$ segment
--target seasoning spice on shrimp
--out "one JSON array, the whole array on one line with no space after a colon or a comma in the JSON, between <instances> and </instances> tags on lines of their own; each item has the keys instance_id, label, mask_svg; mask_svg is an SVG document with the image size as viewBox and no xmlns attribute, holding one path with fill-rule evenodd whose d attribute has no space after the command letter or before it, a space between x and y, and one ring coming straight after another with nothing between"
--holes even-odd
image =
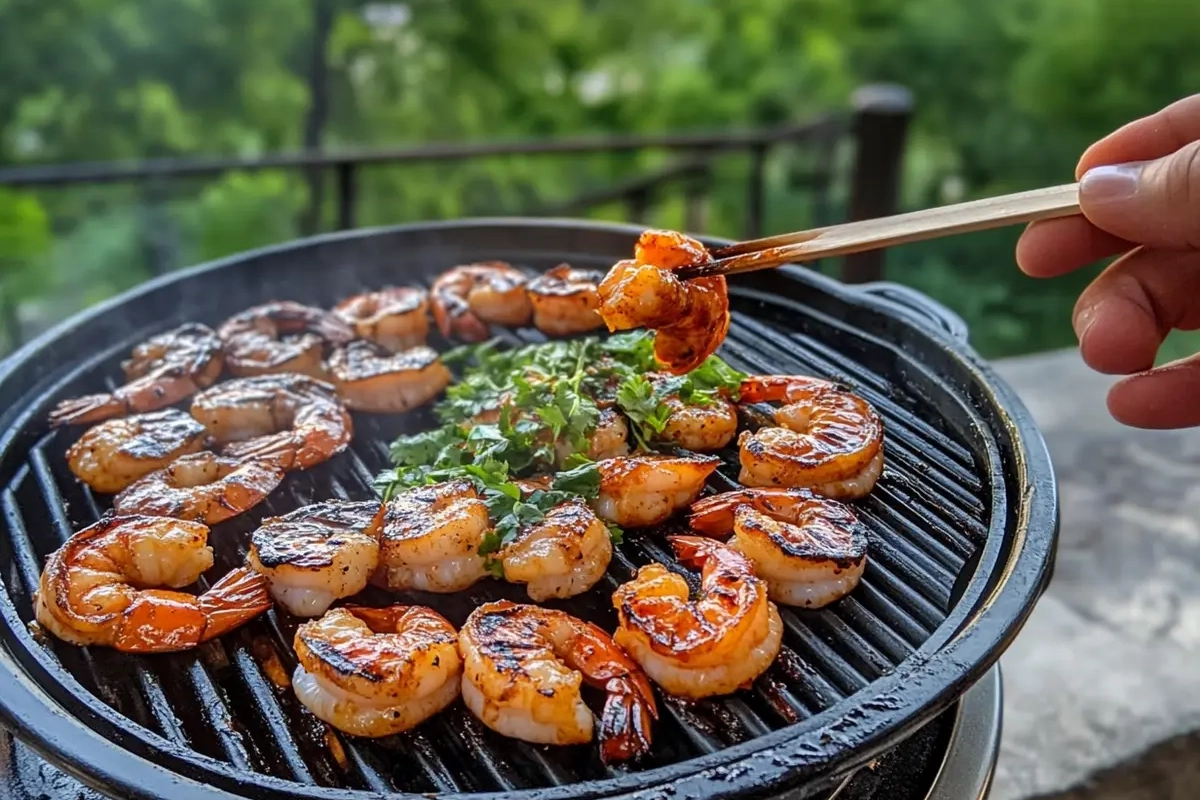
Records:
<instances>
[{"instance_id":1,"label":"seasoning spice on shrimp","mask_svg":"<svg viewBox=\"0 0 1200 800\"><path fill-rule=\"evenodd\" d=\"M865 570L868 541L866 530L848 505L798 488L748 488L707 497L693 504L688 522L693 529L706 535L722 537L732 534L728 545L750 559L757 575L767 582L771 599L781 604L811 608L823 607L850 593L858 584Z\"/></svg>"},{"instance_id":2,"label":"seasoning spice on shrimp","mask_svg":"<svg viewBox=\"0 0 1200 800\"><path fill-rule=\"evenodd\" d=\"M612 268L599 285L600 313L610 331L638 328L655 330L654 352L663 369L675 374L683 374L699 366L714 353L726 336L730 322L728 291L724 275L681 282L673 273L681 267L709 263L711 257L702 243L676 232L647 229L639 238L635 246L634 259L621 261Z\"/></svg>"},{"instance_id":3,"label":"seasoning spice on shrimp","mask_svg":"<svg viewBox=\"0 0 1200 800\"><path fill-rule=\"evenodd\" d=\"M202 523L152 516L108 516L75 534L48 558L35 596L37 623L57 638L76 645L109 647L128 653L157 653L183 651L233 630L268 609L271 604L265 579L246 568L235 569L199 596L172 590L191 585L214 564L212 549L207 545L208 527Z\"/></svg>"},{"instance_id":4,"label":"seasoning spice on shrimp","mask_svg":"<svg viewBox=\"0 0 1200 800\"><path fill-rule=\"evenodd\" d=\"M150 412L165 408L211 385L220 375L225 364L221 338L208 327L197 323L188 323L137 345L122 366L127 383L110 393L90 395L61 402L50 414L50 424L55 425L92 423L128 414Z\"/></svg>"}]
</instances>

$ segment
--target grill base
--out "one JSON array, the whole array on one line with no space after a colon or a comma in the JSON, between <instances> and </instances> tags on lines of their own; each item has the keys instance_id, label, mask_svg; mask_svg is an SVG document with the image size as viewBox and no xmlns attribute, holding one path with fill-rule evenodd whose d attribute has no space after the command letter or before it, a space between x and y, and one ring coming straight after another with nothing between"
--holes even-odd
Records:
<instances>
[{"instance_id":1,"label":"grill base","mask_svg":"<svg viewBox=\"0 0 1200 800\"><path fill-rule=\"evenodd\" d=\"M1001 726L1002 682L998 665L951 707L876 761L875 769L864 768L817 794L788 793L774 800L958 800L987 800L997 756ZM107 796L84 785L41 758L0 725L0 800L108 800Z\"/></svg>"}]
</instances>

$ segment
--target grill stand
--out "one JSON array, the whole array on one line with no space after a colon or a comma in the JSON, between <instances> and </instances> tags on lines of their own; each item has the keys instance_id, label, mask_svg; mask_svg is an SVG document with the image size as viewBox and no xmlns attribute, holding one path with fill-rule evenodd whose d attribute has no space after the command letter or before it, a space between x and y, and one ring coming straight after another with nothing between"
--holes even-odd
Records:
<instances>
[{"instance_id":1,"label":"grill stand","mask_svg":"<svg viewBox=\"0 0 1200 800\"><path fill-rule=\"evenodd\" d=\"M1001 669L998 663L960 699L947 753L925 800L985 800L989 794L998 756L1002 726L1003 691Z\"/></svg>"}]
</instances>

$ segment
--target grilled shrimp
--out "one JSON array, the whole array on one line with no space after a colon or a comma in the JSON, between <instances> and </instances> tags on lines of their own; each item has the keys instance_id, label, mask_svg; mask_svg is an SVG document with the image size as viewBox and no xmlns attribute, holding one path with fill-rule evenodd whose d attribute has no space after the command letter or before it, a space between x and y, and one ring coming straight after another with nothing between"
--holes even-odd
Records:
<instances>
[{"instance_id":1,"label":"grilled shrimp","mask_svg":"<svg viewBox=\"0 0 1200 800\"><path fill-rule=\"evenodd\" d=\"M599 496L594 505L601 519L623 527L647 527L660 524L697 499L703 489L707 479L721 462L714 456L677 457L660 455L641 455L606 459L597 463L601 478Z\"/></svg>"},{"instance_id":2,"label":"grilled shrimp","mask_svg":"<svg viewBox=\"0 0 1200 800\"><path fill-rule=\"evenodd\" d=\"M325 375L322 362L326 345L337 346L346 344L354 338L354 331L344 320L331 312L291 301L276 301L253 307L233 316L220 326L218 333L223 343L228 367L234 375L244 377L275 373L298 373L324 379Z\"/></svg>"},{"instance_id":3,"label":"grilled shrimp","mask_svg":"<svg viewBox=\"0 0 1200 800\"><path fill-rule=\"evenodd\" d=\"M667 406L669 413L664 429L655 436L655 441L674 444L691 451L702 452L718 450L726 446L736 436L738 421L737 410L733 403L723 397L715 397L704 403L687 403L676 394L667 396L661 400ZM652 383L662 380L666 376L651 376Z\"/></svg>"},{"instance_id":4,"label":"grilled shrimp","mask_svg":"<svg viewBox=\"0 0 1200 800\"><path fill-rule=\"evenodd\" d=\"M417 590L442 593L462 591L471 586L487 574L485 559L477 551L491 529L487 505L469 481L458 480L415 488L391 498L386 504L377 581L394 591Z\"/></svg>"},{"instance_id":5,"label":"grilled shrimp","mask_svg":"<svg viewBox=\"0 0 1200 800\"><path fill-rule=\"evenodd\" d=\"M177 458L163 469L145 476L118 494L113 502L114 512L125 515L134 514L161 516L202 522L208 525L214 525L248 510L264 500L282 481L285 471L277 464L267 461L249 460L241 461L221 457L211 452L204 451Z\"/></svg>"},{"instance_id":6,"label":"grilled shrimp","mask_svg":"<svg viewBox=\"0 0 1200 800\"><path fill-rule=\"evenodd\" d=\"M87 424L129 414L151 412L167 407L211 385L220 376L224 363L221 340L212 330L201 324L189 323L151 338L134 348L129 359L121 362L127 383L110 393L96 394L63 401L50 414L50 425Z\"/></svg>"},{"instance_id":7,"label":"grilled shrimp","mask_svg":"<svg viewBox=\"0 0 1200 800\"><path fill-rule=\"evenodd\" d=\"M352 736L381 737L409 730L452 703L460 693L461 660L457 648L457 633L448 621L428 607L394 605L386 608L347 606L330 610L322 618L302 624L293 639L298 662L291 684L300 702L319 719Z\"/></svg>"},{"instance_id":8,"label":"grilled shrimp","mask_svg":"<svg viewBox=\"0 0 1200 800\"><path fill-rule=\"evenodd\" d=\"M813 494L806 489L762 488L733 491L705 498L693 504L689 523L695 531L712 536L724 536L733 533L728 545L750 559L758 576L767 582L771 599L783 605L819 608L845 596L856 587L865 569L868 540L865 529L848 505Z\"/></svg>"},{"instance_id":9,"label":"grilled shrimp","mask_svg":"<svg viewBox=\"0 0 1200 800\"><path fill-rule=\"evenodd\" d=\"M641 567L634 578L614 591L613 600L620 622L613 639L625 648L659 686L672 695L692 699L728 694L751 685L772 663L781 649L783 625L777 609L769 599L766 583L755 576L751 562L740 553L714 540L691 536L668 537L678 558L684 565L702 568L699 597L691 600L687 580L658 563Z\"/></svg>"},{"instance_id":10,"label":"grilled shrimp","mask_svg":"<svg viewBox=\"0 0 1200 800\"><path fill-rule=\"evenodd\" d=\"M520 531L516 540L504 548L499 554L506 581L527 584L528 597L537 602L549 599L570 597L588 590L604 576L612 556L612 546L608 528L582 500L572 500L551 509L542 520Z\"/></svg>"},{"instance_id":11,"label":"grilled shrimp","mask_svg":"<svg viewBox=\"0 0 1200 800\"><path fill-rule=\"evenodd\" d=\"M609 331L643 327L656 330L654 348L656 358L672 374L684 374L701 365L708 356L713 354L726 336L730 321L728 293L724 275L683 282L671 273L684 266L706 263L712 259L700 242L675 232L647 230L637 240L634 259L618 262L599 284L600 313Z\"/></svg>"},{"instance_id":12,"label":"grilled shrimp","mask_svg":"<svg viewBox=\"0 0 1200 800\"><path fill-rule=\"evenodd\" d=\"M205 428L186 414L174 409L165 410L108 420L89 429L67 450L66 459L73 474L97 492L116 493L148 474L162 468L180 456L197 452L204 446Z\"/></svg>"},{"instance_id":13,"label":"grilled shrimp","mask_svg":"<svg viewBox=\"0 0 1200 800\"><path fill-rule=\"evenodd\" d=\"M374 342L391 351L399 351L425 344L428 331L428 293L423 289L416 287L390 287L379 290L367 292L345 299L334 308L334 314L352 326L359 337Z\"/></svg>"},{"instance_id":14,"label":"grilled shrimp","mask_svg":"<svg viewBox=\"0 0 1200 800\"><path fill-rule=\"evenodd\" d=\"M836 499L854 499L863 497L871 491L883 468L883 422L871 405L861 398L831 382L811 377L793 376L759 376L746 379L741 386L741 400L748 402L776 401L785 404L774 411L774 421L782 427L767 427L754 432L744 431L739 438L741 471L738 481L746 486L757 487L779 486L809 488L822 495Z\"/></svg>"},{"instance_id":15,"label":"grilled shrimp","mask_svg":"<svg viewBox=\"0 0 1200 800\"><path fill-rule=\"evenodd\" d=\"M427 403L445 389L452 377L436 351L423 345L399 353L390 353L379 346L360 339L335 351L327 362L328 373L343 403L350 409L378 413L398 413L407 411Z\"/></svg>"},{"instance_id":16,"label":"grilled shrimp","mask_svg":"<svg viewBox=\"0 0 1200 800\"><path fill-rule=\"evenodd\" d=\"M325 461L344 450L352 438L352 422L348 413L338 400L335 388L330 384L303 375L287 373L257 376L228 381L195 396L191 408L192 416L203 424L215 441L226 445L223 454L236 458L270 458L276 460L286 469L307 469Z\"/></svg>"},{"instance_id":17,"label":"grilled shrimp","mask_svg":"<svg viewBox=\"0 0 1200 800\"><path fill-rule=\"evenodd\" d=\"M328 501L302 507L282 516L265 519L251 537L248 562L253 569L267 578L273 599L294 616L313 617L323 614L335 600L357 594L366 586L378 565L384 509L382 503L369 501L358 502Z\"/></svg>"},{"instance_id":18,"label":"grilled shrimp","mask_svg":"<svg viewBox=\"0 0 1200 800\"><path fill-rule=\"evenodd\" d=\"M652 720L658 716L651 688L644 674L601 628L559 611L501 600L480 606L469 615L459 634L459 646L463 659L462 693L465 704L485 725L499 733L533 743L563 745L588 743L592 740L594 716L579 694L582 681L607 692L600 724L601 756L608 763L636 757L650 750Z\"/></svg>"},{"instance_id":19,"label":"grilled shrimp","mask_svg":"<svg viewBox=\"0 0 1200 800\"><path fill-rule=\"evenodd\" d=\"M208 529L203 523L151 516L108 516L74 535L48 558L35 597L37 623L59 639L80 646L104 646L131 653L158 653L185 650L230 631L270 608L265 580L248 569L235 569L199 596L152 587L180 588L193 583L214 564L212 550L206 545Z\"/></svg>"},{"instance_id":20,"label":"grilled shrimp","mask_svg":"<svg viewBox=\"0 0 1200 800\"><path fill-rule=\"evenodd\" d=\"M487 324L518 326L527 325L534 311L526 290L527 278L524 273L503 262L496 261L458 266L447 271L436 279L431 289L431 304L434 318L442 335L446 337L454 336L470 342L482 341L488 338Z\"/></svg>"},{"instance_id":21,"label":"grilled shrimp","mask_svg":"<svg viewBox=\"0 0 1200 800\"><path fill-rule=\"evenodd\" d=\"M604 322L599 315L599 298L597 286L604 276L601 271L576 269L565 263L553 268L529 283L527 289L533 312L533 324L539 331L552 336L564 336L586 332L603 326Z\"/></svg>"},{"instance_id":22,"label":"grilled shrimp","mask_svg":"<svg viewBox=\"0 0 1200 800\"><path fill-rule=\"evenodd\" d=\"M595 426L587 438L587 447L582 454L591 460L601 460L627 455L629 451L628 437L629 433L628 425L623 415L613 408L602 408ZM561 439L556 443L555 454L557 465L561 468L565 468L570 457L576 452L572 443L566 439Z\"/></svg>"}]
</instances>

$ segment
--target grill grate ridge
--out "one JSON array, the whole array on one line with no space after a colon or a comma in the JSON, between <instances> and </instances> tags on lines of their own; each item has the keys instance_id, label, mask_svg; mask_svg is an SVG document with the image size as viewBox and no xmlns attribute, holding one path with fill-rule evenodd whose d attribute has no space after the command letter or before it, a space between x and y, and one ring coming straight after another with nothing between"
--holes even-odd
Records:
<instances>
[{"instance_id":1,"label":"grill grate ridge","mask_svg":"<svg viewBox=\"0 0 1200 800\"><path fill-rule=\"evenodd\" d=\"M867 571L854 595L820 612L780 608L786 630L780 658L748 692L692 704L662 697L649 768L706 754L813 716L847 698L906 659L945 618L952 585L984 535L987 503L970 450L909 410L919 402L874 372L853 350L836 354L818 340L824 322L817 311L800 333L785 334L738 311L723 353L733 366L749 371L823 375L850 383L884 415L889 436L886 474L875 494L857 507L872 539ZM295 665L290 639L298 622L277 609L207 649L162 660L140 659L132 681L108 685L130 663L124 657L56 644L57 660L114 709L182 746L191 746L235 766L310 785L344 785L376 792L504 791L592 780L620 774L601 765L594 747L548 749L503 738L484 727L459 703L411 733L374 742L343 736L316 722L262 662L268 652L289 676ZM0 516L11 535L18 608L26 611L42 558L68 534L105 512L107 504L74 481L60 457L68 441L56 431L41 440L0 497ZM375 474L388 466L388 444L398 433L429 427L432 416L425 410L390 418L354 415L355 439L345 454L312 470L293 474L259 507L215 528L211 539L222 570L240 564L258 520L325 497L367 497ZM664 542L655 532L630 532L598 590L560 605L611 630L616 618L608 595L640 566L653 560L676 566ZM488 584L455 600L413 595L396 598L399 602L451 603L457 610L500 596L527 600L520 588ZM41 498L30 514L45 515L58 540L25 534L30 485ZM545 340L536 331L498 332L511 344ZM737 467L722 467L712 489L726 489ZM100 367L113 373L122 348L113 348L114 357ZM367 602L387 602L391 596L375 592Z\"/></svg>"}]
</instances>

